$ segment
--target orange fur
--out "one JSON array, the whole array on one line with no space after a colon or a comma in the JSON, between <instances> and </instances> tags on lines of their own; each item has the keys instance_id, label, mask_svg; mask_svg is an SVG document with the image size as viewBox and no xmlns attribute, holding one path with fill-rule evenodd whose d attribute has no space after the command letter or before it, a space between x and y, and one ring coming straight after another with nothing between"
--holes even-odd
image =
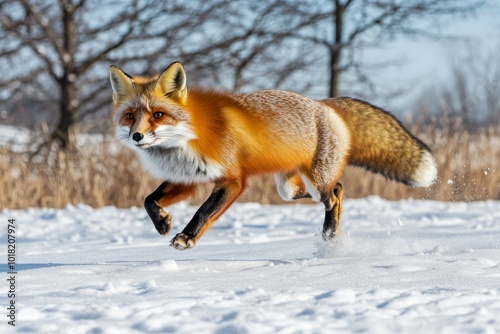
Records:
<instances>
[{"instance_id":1,"label":"orange fur","mask_svg":"<svg viewBox=\"0 0 500 334\"><path fill-rule=\"evenodd\" d=\"M252 111L238 104L230 95L216 91L192 89L186 102L183 106L191 116L193 127L198 138L190 142L191 147L198 152L224 165L226 172L225 177L229 178L237 176L244 178L255 174L270 173L293 169L299 167L309 167L313 152L307 152L276 139L268 128L264 119L255 115ZM224 160L228 146L237 147L237 162ZM260 111L265 114L266 110Z\"/></svg>"}]
</instances>

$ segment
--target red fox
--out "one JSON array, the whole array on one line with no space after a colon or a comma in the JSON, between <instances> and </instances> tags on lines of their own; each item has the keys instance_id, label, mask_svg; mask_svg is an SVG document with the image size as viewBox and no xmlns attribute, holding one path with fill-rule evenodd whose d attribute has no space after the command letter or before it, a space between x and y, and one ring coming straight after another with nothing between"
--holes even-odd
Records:
<instances>
[{"instance_id":1,"label":"red fox","mask_svg":"<svg viewBox=\"0 0 500 334\"><path fill-rule=\"evenodd\" d=\"M154 77L133 77L114 66L110 66L110 79L113 91L114 108L114 121L117 139L137 153L146 169L164 182L145 199L144 206L159 233L165 235L172 229L172 216L163 209L192 195L200 184L214 182L213 191L181 233L172 238L171 245L178 250L190 249L210 227L238 197L246 187L248 176L266 173L274 174L279 194L285 200L309 198L323 203L326 211L322 234L325 240L329 240L339 233L343 193L342 185L338 182L345 167L349 164L363 167L410 186L430 186L435 181L437 173L436 163L428 147L412 135L390 114L365 102L351 98L333 98L317 101L289 91L263 90L245 94L228 93L212 90L188 89L184 67L178 62L174 62L164 72Z\"/></svg>"}]
</instances>

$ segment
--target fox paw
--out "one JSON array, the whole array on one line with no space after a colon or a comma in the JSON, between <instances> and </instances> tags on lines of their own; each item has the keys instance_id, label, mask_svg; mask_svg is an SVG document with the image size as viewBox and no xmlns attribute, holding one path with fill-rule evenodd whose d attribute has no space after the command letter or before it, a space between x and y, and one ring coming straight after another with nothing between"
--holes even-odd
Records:
<instances>
[{"instance_id":1,"label":"fox paw","mask_svg":"<svg viewBox=\"0 0 500 334\"><path fill-rule=\"evenodd\" d=\"M333 229L330 228L326 230L323 230L322 235L324 241L327 242L328 242L335 239L340 233L339 232L341 231L336 231Z\"/></svg>"},{"instance_id":2,"label":"fox paw","mask_svg":"<svg viewBox=\"0 0 500 334\"><path fill-rule=\"evenodd\" d=\"M162 218L162 219L155 223L155 227L160 235L167 235L170 231L172 228L173 224L172 219L173 221L172 215L168 213L163 213L165 214Z\"/></svg>"},{"instance_id":3,"label":"fox paw","mask_svg":"<svg viewBox=\"0 0 500 334\"><path fill-rule=\"evenodd\" d=\"M178 233L171 241L170 246L171 246L178 250L183 250L191 248L195 245L195 240L194 236L183 233Z\"/></svg>"}]
</instances>

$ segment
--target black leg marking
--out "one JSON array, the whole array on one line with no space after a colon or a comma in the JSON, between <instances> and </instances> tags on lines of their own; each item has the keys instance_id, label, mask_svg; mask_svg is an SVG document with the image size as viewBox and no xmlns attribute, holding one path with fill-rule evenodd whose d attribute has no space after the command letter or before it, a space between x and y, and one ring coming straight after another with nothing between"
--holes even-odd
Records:
<instances>
[{"instance_id":1,"label":"black leg marking","mask_svg":"<svg viewBox=\"0 0 500 334\"><path fill-rule=\"evenodd\" d=\"M244 181L240 180L231 180L216 185L212 193L209 197L198 210L183 231L175 236L171 242L171 246L179 250L183 250L193 247L197 241L220 215L226 210L233 201L237 199L243 188Z\"/></svg>"},{"instance_id":2,"label":"black leg marking","mask_svg":"<svg viewBox=\"0 0 500 334\"><path fill-rule=\"evenodd\" d=\"M169 184L167 182L163 182L153 193L146 197L144 202L144 206L148 214L159 234L164 235L168 234L172 227L172 215L166 212L159 206L157 202L165 195L165 190Z\"/></svg>"},{"instance_id":3,"label":"black leg marking","mask_svg":"<svg viewBox=\"0 0 500 334\"><path fill-rule=\"evenodd\" d=\"M195 236L202 230L206 222L217 212L222 209L226 202L227 198L227 192L225 188L221 188L214 191L198 210L194 216L185 228L184 227L183 233L188 234Z\"/></svg>"},{"instance_id":4,"label":"black leg marking","mask_svg":"<svg viewBox=\"0 0 500 334\"><path fill-rule=\"evenodd\" d=\"M182 250L190 248L194 246L198 237L198 234L206 229L206 225L209 219L216 213L221 210L226 202L226 188L221 188L215 190L197 211L191 220L181 233L177 234L171 241L171 246L179 250Z\"/></svg>"}]
</instances>

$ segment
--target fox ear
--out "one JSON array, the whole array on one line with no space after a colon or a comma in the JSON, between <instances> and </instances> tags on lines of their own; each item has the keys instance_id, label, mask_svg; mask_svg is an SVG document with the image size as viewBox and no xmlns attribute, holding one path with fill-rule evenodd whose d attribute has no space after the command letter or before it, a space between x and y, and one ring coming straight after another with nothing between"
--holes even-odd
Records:
<instances>
[{"instance_id":1,"label":"fox ear","mask_svg":"<svg viewBox=\"0 0 500 334\"><path fill-rule=\"evenodd\" d=\"M110 65L110 78L111 84L113 91L113 101L119 101L122 97L130 96L133 91L134 87L134 83L133 78L114 65Z\"/></svg>"},{"instance_id":2,"label":"fox ear","mask_svg":"<svg viewBox=\"0 0 500 334\"><path fill-rule=\"evenodd\" d=\"M187 96L186 74L182 65L180 62L173 62L167 69L162 72L158 78L155 86L155 90L162 95L166 96L170 98L178 99Z\"/></svg>"}]
</instances>

